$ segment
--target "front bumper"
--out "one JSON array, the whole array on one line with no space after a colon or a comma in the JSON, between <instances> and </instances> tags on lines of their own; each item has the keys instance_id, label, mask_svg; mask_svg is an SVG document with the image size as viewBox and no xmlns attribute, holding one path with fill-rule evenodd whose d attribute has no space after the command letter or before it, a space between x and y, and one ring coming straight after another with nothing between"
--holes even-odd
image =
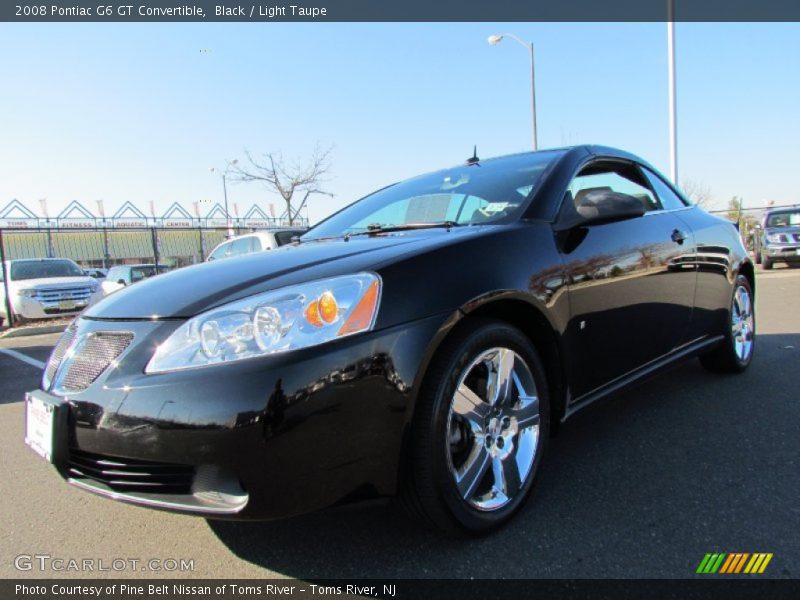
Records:
<instances>
[{"instance_id":1,"label":"front bumper","mask_svg":"<svg viewBox=\"0 0 800 600\"><path fill-rule=\"evenodd\" d=\"M800 262L800 244L791 244L787 245L769 245L765 247L763 255L773 261Z\"/></svg>"},{"instance_id":2,"label":"front bumper","mask_svg":"<svg viewBox=\"0 0 800 600\"><path fill-rule=\"evenodd\" d=\"M89 300L85 299L65 301L55 301L41 300L36 298L22 297L16 297L13 302L13 309L16 314L26 319L44 319L65 316L70 316L77 315L89 305Z\"/></svg>"},{"instance_id":3,"label":"front bumper","mask_svg":"<svg viewBox=\"0 0 800 600\"><path fill-rule=\"evenodd\" d=\"M181 322L108 322L78 319L79 332L132 332L135 339L118 361L85 390L62 397L47 393L49 399L63 405L68 414L57 436L65 449L54 458L56 468L71 484L114 499L168 510L230 518L277 518L315 510L346 501L395 494L404 433L410 417L412 397L428 346L445 322L443 315L294 352L177 372L145 375L143 370L156 348Z\"/></svg>"}]
</instances>

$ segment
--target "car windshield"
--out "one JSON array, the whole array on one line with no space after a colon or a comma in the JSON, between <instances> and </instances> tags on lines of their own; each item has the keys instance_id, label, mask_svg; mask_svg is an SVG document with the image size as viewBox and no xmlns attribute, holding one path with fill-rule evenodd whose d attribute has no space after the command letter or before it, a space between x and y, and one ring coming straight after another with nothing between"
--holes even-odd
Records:
<instances>
[{"instance_id":1,"label":"car windshield","mask_svg":"<svg viewBox=\"0 0 800 600\"><path fill-rule=\"evenodd\" d=\"M766 222L766 227L771 228L776 228L794 226L800 226L800 210L795 211L790 211L773 213L768 216Z\"/></svg>"},{"instance_id":2,"label":"car windshield","mask_svg":"<svg viewBox=\"0 0 800 600\"><path fill-rule=\"evenodd\" d=\"M527 199L538 183L544 171L561 152L549 151L532 154L522 154L454 168L425 175L402 182L376 192L351 205L319 224L300 238L304 241L319 238L339 236L366 231L376 226L387 228L448 222L459 225L485 224L505 221L519 216Z\"/></svg>"},{"instance_id":3,"label":"car windshield","mask_svg":"<svg viewBox=\"0 0 800 600\"><path fill-rule=\"evenodd\" d=\"M77 264L69 260L24 260L20 261L12 261L10 272L10 280L24 280L46 278L61 277L84 276L84 273Z\"/></svg>"},{"instance_id":4,"label":"car windshield","mask_svg":"<svg viewBox=\"0 0 800 600\"><path fill-rule=\"evenodd\" d=\"M134 282L154 276L156 272L154 266L131 267L131 281ZM159 265L158 270L159 274L167 272L170 268Z\"/></svg>"}]
</instances>

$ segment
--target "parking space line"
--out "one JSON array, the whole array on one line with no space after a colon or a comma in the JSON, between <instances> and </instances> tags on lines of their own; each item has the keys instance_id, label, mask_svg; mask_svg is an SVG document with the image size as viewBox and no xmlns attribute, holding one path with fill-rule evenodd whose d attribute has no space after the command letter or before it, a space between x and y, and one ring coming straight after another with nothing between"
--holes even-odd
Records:
<instances>
[{"instance_id":1,"label":"parking space line","mask_svg":"<svg viewBox=\"0 0 800 600\"><path fill-rule=\"evenodd\" d=\"M20 352L10 349L4 348L0 348L0 353L10 356L28 364L37 368L41 370L45 368L45 363L30 357Z\"/></svg>"}]
</instances>

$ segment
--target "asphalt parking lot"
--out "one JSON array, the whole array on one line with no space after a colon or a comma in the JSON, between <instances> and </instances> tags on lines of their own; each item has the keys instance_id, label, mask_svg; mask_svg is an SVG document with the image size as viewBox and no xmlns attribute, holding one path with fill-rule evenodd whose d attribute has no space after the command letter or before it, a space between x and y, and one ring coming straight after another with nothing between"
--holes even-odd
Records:
<instances>
[{"instance_id":1,"label":"asphalt parking lot","mask_svg":"<svg viewBox=\"0 0 800 600\"><path fill-rule=\"evenodd\" d=\"M0 339L0 347L23 356L0 353L0 487L0 513L5 521L0 542L0 577L186 576L197 577L379 577L384 578L691 577L706 552L774 552L764 577L799 577L800 557L800 401L800 269L779 269L757 276L757 352L749 372L740 376L710 375L695 360L582 413L566 425L551 444L534 496L516 520L497 534L474 540L451 540L421 528L391 505L321 513L279 522L259 523L214 522L123 505L73 489L23 443L23 393L38 386L41 367L58 335ZM193 571L141 572L142 566L124 571L82 572L15 568L15 557L36 554L65 559L124 559L193 560Z\"/></svg>"}]
</instances>

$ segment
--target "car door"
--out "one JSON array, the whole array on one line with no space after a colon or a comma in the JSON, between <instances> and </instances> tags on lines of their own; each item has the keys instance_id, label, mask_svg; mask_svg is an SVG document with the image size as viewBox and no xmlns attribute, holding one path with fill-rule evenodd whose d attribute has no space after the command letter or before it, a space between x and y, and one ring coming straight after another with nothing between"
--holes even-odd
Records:
<instances>
[{"instance_id":1,"label":"car door","mask_svg":"<svg viewBox=\"0 0 800 600\"><path fill-rule=\"evenodd\" d=\"M672 211L664 210L638 165L626 161L599 160L586 165L573 180L563 200L578 208L591 191L608 190L633 196L642 202L646 212L642 217L575 227L568 232L561 245L568 284L571 314L566 334L571 353L572 398L577 399L668 353L676 347L685 336L689 326L694 301L695 277L693 266L684 269L680 259L692 245L691 234L686 225Z\"/></svg>"},{"instance_id":2,"label":"car door","mask_svg":"<svg viewBox=\"0 0 800 600\"><path fill-rule=\"evenodd\" d=\"M691 255L696 272L697 288L691 326L687 336L687 341L695 341L716 334L728 326L728 317L726 311L720 309L728 307L731 301L731 284L732 270L741 257L732 251L738 244L739 233L729 221L709 214L698 207L689 205L668 185L655 174L645 171L664 204L670 203L682 210L675 213L693 230L694 242Z\"/></svg>"}]
</instances>

